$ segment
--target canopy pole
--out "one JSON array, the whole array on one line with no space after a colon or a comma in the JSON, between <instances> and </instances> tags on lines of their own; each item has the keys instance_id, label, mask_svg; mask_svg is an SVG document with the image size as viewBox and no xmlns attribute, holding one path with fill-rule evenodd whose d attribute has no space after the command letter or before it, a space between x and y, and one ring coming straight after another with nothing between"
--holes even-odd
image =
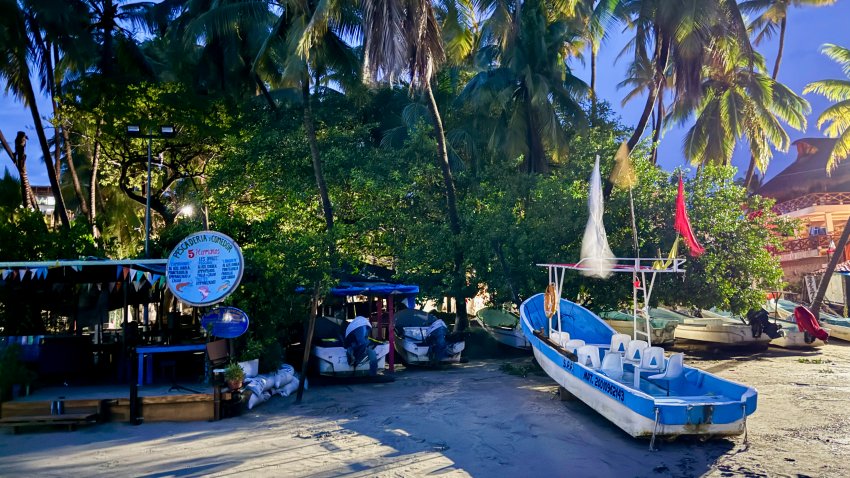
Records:
<instances>
[{"instance_id":1,"label":"canopy pole","mask_svg":"<svg viewBox=\"0 0 850 478\"><path fill-rule=\"evenodd\" d=\"M394 373L394 298L392 294L389 294L387 301L387 306L389 318L386 339L389 343L389 369L390 373Z\"/></svg>"}]
</instances>

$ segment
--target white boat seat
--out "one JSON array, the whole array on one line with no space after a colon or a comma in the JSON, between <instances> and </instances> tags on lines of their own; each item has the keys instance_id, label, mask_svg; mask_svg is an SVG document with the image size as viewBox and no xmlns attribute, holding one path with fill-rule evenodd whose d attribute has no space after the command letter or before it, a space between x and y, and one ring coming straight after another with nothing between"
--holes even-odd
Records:
<instances>
[{"instance_id":1,"label":"white boat seat","mask_svg":"<svg viewBox=\"0 0 850 478\"><path fill-rule=\"evenodd\" d=\"M581 347L585 345L584 340L578 339L572 339L563 344L563 348L572 353L577 355L577 350Z\"/></svg>"},{"instance_id":2,"label":"white boat seat","mask_svg":"<svg viewBox=\"0 0 850 478\"><path fill-rule=\"evenodd\" d=\"M598 347L594 345L584 345L579 347L576 354L578 357L578 363L587 367L594 369L600 369L600 355Z\"/></svg>"},{"instance_id":3,"label":"white boat seat","mask_svg":"<svg viewBox=\"0 0 850 478\"><path fill-rule=\"evenodd\" d=\"M661 372L664 368L665 363L664 354L664 349L660 347L649 347L644 350L639 367L635 367L634 380L634 387L638 390L640 382L640 372Z\"/></svg>"},{"instance_id":4,"label":"white boat seat","mask_svg":"<svg viewBox=\"0 0 850 478\"><path fill-rule=\"evenodd\" d=\"M622 356L626 354L628 345L632 339L629 335L625 334L615 334L611 336L611 341L609 351L610 352L618 354Z\"/></svg>"},{"instance_id":5,"label":"white boat seat","mask_svg":"<svg viewBox=\"0 0 850 478\"><path fill-rule=\"evenodd\" d=\"M620 380L623 375L623 356L617 353L606 353L602 361L601 370L606 376L615 380Z\"/></svg>"},{"instance_id":6,"label":"white boat seat","mask_svg":"<svg viewBox=\"0 0 850 478\"><path fill-rule=\"evenodd\" d=\"M549 338L554 342L560 346L564 348L566 344L570 339L570 333L563 331L552 330L550 333Z\"/></svg>"},{"instance_id":7,"label":"white boat seat","mask_svg":"<svg viewBox=\"0 0 850 478\"><path fill-rule=\"evenodd\" d=\"M645 341L641 340L630 340L627 346L627 350L624 359L625 363L631 363L637 367L641 362L643 355L644 350L648 348L649 344Z\"/></svg>"},{"instance_id":8,"label":"white boat seat","mask_svg":"<svg viewBox=\"0 0 850 478\"><path fill-rule=\"evenodd\" d=\"M656 381L663 381L667 382L667 386L666 390L668 397L670 392L670 382L682 376L684 371L684 353L676 353L669 357L666 368L663 373L648 376L646 379Z\"/></svg>"}]
</instances>

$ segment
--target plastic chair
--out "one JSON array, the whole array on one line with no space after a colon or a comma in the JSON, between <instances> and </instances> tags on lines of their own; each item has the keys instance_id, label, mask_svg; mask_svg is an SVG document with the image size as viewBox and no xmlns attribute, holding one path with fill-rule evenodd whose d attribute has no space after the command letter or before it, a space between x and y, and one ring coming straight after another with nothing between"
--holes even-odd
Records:
<instances>
[{"instance_id":1,"label":"plastic chair","mask_svg":"<svg viewBox=\"0 0 850 478\"><path fill-rule=\"evenodd\" d=\"M552 330L550 333L550 339L561 347L565 347L567 342L570 340L570 334L564 330L560 332L556 330Z\"/></svg>"},{"instance_id":2,"label":"plastic chair","mask_svg":"<svg viewBox=\"0 0 850 478\"><path fill-rule=\"evenodd\" d=\"M670 382L682 376L684 371L684 353L677 353L670 356L667 362L667 367L663 373L652 375L647 377L648 380L655 380L667 382L667 388L665 389L668 396L670 392Z\"/></svg>"},{"instance_id":3,"label":"plastic chair","mask_svg":"<svg viewBox=\"0 0 850 478\"><path fill-rule=\"evenodd\" d=\"M585 345L584 340L578 339L572 339L567 341L563 347L565 349L573 354L577 354L577 350L581 347Z\"/></svg>"},{"instance_id":4,"label":"plastic chair","mask_svg":"<svg viewBox=\"0 0 850 478\"><path fill-rule=\"evenodd\" d=\"M624 362L633 364L636 368L640 363L643 355L643 351L649 347L649 345L646 341L640 340L630 340L628 344L626 354L624 358Z\"/></svg>"},{"instance_id":5,"label":"plastic chair","mask_svg":"<svg viewBox=\"0 0 850 478\"><path fill-rule=\"evenodd\" d=\"M614 334L611 338L609 352L615 353L620 355L624 355L631 340L630 336L626 334Z\"/></svg>"},{"instance_id":6,"label":"plastic chair","mask_svg":"<svg viewBox=\"0 0 850 478\"><path fill-rule=\"evenodd\" d=\"M664 368L664 349L660 347L648 347L643 352L639 367L635 367L634 380L634 388L639 388L641 372L661 372Z\"/></svg>"},{"instance_id":7,"label":"plastic chair","mask_svg":"<svg viewBox=\"0 0 850 478\"><path fill-rule=\"evenodd\" d=\"M615 380L620 380L623 375L623 356L617 353L607 353L602 360L601 371L607 376Z\"/></svg>"},{"instance_id":8,"label":"plastic chair","mask_svg":"<svg viewBox=\"0 0 850 478\"><path fill-rule=\"evenodd\" d=\"M583 345L577 349L578 363L587 367L594 369L600 369L600 356L598 347L594 345Z\"/></svg>"}]
</instances>

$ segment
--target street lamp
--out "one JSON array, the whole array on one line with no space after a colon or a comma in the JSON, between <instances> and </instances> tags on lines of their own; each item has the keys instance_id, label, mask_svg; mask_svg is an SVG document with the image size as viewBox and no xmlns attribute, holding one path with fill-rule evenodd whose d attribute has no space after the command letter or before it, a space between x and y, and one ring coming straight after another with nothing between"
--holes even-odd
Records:
<instances>
[{"instance_id":1,"label":"street lamp","mask_svg":"<svg viewBox=\"0 0 850 478\"><path fill-rule=\"evenodd\" d=\"M156 133L149 128L147 134L142 134L142 126L132 124L126 126L126 133L128 137L139 138L148 138L147 153L147 176L146 199L145 222L145 258L149 258L150 223L151 179L151 161L152 139L157 138L172 138L176 136L176 131L174 126L170 125L162 125Z\"/></svg>"}]
</instances>

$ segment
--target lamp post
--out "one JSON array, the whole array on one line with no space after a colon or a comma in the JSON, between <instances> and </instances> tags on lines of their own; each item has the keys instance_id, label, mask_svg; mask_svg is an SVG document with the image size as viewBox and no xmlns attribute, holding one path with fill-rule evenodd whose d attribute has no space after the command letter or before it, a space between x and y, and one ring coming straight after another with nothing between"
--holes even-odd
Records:
<instances>
[{"instance_id":1,"label":"lamp post","mask_svg":"<svg viewBox=\"0 0 850 478\"><path fill-rule=\"evenodd\" d=\"M148 139L147 150L147 169L146 192L145 225L145 243L144 252L145 258L149 258L150 226L151 172L152 140L156 138L173 138L176 134L174 126L160 126L156 133L148 127L147 134L143 134L141 126L137 125L127 125L126 132L128 137L143 138ZM137 376L137 370L135 366L137 359L137 353L134 345L130 354L131 372L130 399L130 421L135 425L141 424L143 418L138 415L138 384L143 378ZM150 288L148 288L148 299L143 311L143 319L146 327L149 323ZM125 304L127 289L125 286ZM125 328L127 318L125 312Z\"/></svg>"},{"instance_id":2,"label":"lamp post","mask_svg":"<svg viewBox=\"0 0 850 478\"><path fill-rule=\"evenodd\" d=\"M172 138L176 136L176 131L174 127L169 125L160 126L158 131L155 135L154 130L148 129L147 134L142 134L142 128L138 125L128 125L126 129L127 136L132 137L148 139L147 150L147 171L146 194L145 225L145 246L144 248L145 258L149 258L150 227L151 177L152 141L155 138Z\"/></svg>"}]
</instances>

